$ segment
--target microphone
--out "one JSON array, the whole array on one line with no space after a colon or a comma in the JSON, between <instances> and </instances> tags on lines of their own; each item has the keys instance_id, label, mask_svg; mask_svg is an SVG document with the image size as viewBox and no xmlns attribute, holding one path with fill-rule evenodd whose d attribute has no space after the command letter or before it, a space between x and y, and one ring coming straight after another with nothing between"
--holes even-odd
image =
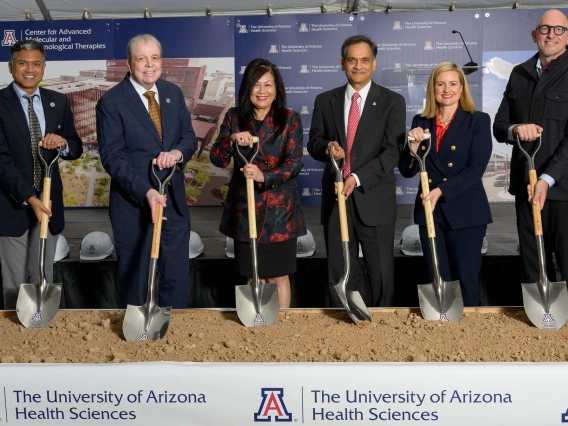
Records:
<instances>
[{"instance_id":1,"label":"microphone","mask_svg":"<svg viewBox=\"0 0 568 426\"><path fill-rule=\"evenodd\" d=\"M452 30L453 34L457 33L459 34L461 38L468 55L470 59L470 62L466 63L463 67L476 67L479 65L478 64L474 62L466 44L461 33L462 32L460 32L456 30ZM463 71L465 75L468 75L478 70L476 69L478 68L464 68Z\"/></svg>"}]
</instances>

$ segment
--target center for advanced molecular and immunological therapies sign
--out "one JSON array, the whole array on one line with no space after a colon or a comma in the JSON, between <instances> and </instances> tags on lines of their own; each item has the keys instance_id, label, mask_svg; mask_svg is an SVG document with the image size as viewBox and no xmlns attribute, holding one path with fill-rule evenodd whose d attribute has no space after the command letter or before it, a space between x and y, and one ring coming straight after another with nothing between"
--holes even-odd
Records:
<instances>
[{"instance_id":1,"label":"center for advanced molecular and immunological therapies sign","mask_svg":"<svg viewBox=\"0 0 568 426\"><path fill-rule=\"evenodd\" d=\"M568 365L563 363L443 364L421 363L261 364L132 363L115 365L24 365L20 364L0 365L0 424L31 425L89 425L96 421L106 424L155 425L157 421L170 426L183 425L213 425L232 424L242 426L260 423L284 423L318 425L344 424L357 425L434 424L442 426L515 425L552 425L568 423L568 398L560 385L568 380Z\"/></svg>"}]
</instances>

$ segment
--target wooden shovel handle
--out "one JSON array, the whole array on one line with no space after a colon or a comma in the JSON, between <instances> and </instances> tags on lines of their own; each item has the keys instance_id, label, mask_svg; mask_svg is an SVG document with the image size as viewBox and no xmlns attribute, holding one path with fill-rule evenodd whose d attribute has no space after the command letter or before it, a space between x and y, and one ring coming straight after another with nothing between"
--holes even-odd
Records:
<instances>
[{"instance_id":1,"label":"wooden shovel handle","mask_svg":"<svg viewBox=\"0 0 568 426\"><path fill-rule=\"evenodd\" d=\"M248 220L249 224L249 236L251 239L253 238L257 239L256 219L255 201L254 192L254 183L253 179L248 178L246 179L247 199Z\"/></svg>"},{"instance_id":2,"label":"wooden shovel handle","mask_svg":"<svg viewBox=\"0 0 568 426\"><path fill-rule=\"evenodd\" d=\"M430 199L424 205L428 237L432 238L436 237L434 223L432 208ZM421 187L423 196L426 197L429 193L429 187L428 176L427 172L421 172L420 175Z\"/></svg>"},{"instance_id":3,"label":"wooden shovel handle","mask_svg":"<svg viewBox=\"0 0 568 426\"><path fill-rule=\"evenodd\" d=\"M51 178L45 176L43 183L43 192L42 201L45 207L49 209L50 200ZM49 219L46 213L42 213L41 223L40 228L40 239L46 239L48 234L48 227Z\"/></svg>"},{"instance_id":4,"label":"wooden shovel handle","mask_svg":"<svg viewBox=\"0 0 568 426\"><path fill-rule=\"evenodd\" d=\"M349 242L349 238L346 208L346 202L345 197L342 193L344 185L344 182L337 182L337 196L339 213L339 217L341 233L341 238L342 242Z\"/></svg>"},{"instance_id":5,"label":"wooden shovel handle","mask_svg":"<svg viewBox=\"0 0 568 426\"><path fill-rule=\"evenodd\" d=\"M158 259L160 248L161 231L162 227L163 207L161 204L157 203L156 206L156 217L155 221L154 226L152 241L151 258Z\"/></svg>"},{"instance_id":6,"label":"wooden shovel handle","mask_svg":"<svg viewBox=\"0 0 568 426\"><path fill-rule=\"evenodd\" d=\"M542 236L543 234L541 215L539 204L535 204L531 202L532 210L533 213L534 231L535 236ZM531 201L534 196L535 190L535 186L537 181L537 177L536 170L532 169L529 172L529 179L531 195Z\"/></svg>"}]
</instances>

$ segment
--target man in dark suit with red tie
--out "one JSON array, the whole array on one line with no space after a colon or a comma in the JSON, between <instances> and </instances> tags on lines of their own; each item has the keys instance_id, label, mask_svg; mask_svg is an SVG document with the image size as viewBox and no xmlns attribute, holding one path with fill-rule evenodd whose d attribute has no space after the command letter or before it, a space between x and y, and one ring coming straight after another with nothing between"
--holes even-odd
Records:
<instances>
[{"instance_id":1,"label":"man in dark suit with red tie","mask_svg":"<svg viewBox=\"0 0 568 426\"><path fill-rule=\"evenodd\" d=\"M146 302L151 241L157 203L164 207L161 244L158 268L160 275L158 305L186 308L189 294L189 246L190 224L189 210L186 202L183 169L197 148L197 141L182 91L178 86L160 79L162 68L162 46L156 38L147 33L135 37L129 41L127 48L128 73L124 80L106 93L97 103L97 135L103 166L111 177L110 200L110 215L119 267L121 300L124 308L128 304L139 306ZM152 174L153 158L160 170L159 177L163 180L168 169L181 162L165 191L166 200L156 191L157 183Z\"/></svg>"},{"instance_id":2,"label":"man in dark suit with red tie","mask_svg":"<svg viewBox=\"0 0 568 426\"><path fill-rule=\"evenodd\" d=\"M39 238L41 217L43 212L50 216L49 229L46 246L45 273L48 282L53 283L53 264L58 236L64 228L63 189L58 164L54 164L51 179L51 208L45 207L42 202L44 170L38 155L38 143L42 141L43 155L48 164L56 157L55 149L61 148L61 159L72 160L79 158L82 153L82 142L77 134L69 100L64 94L38 87L43 78L45 67L45 52L42 44L34 40L18 41L12 48L8 67L14 81L0 92L0 255L4 309L15 309L20 284L38 282Z\"/></svg>"},{"instance_id":3,"label":"man in dark suit with red tie","mask_svg":"<svg viewBox=\"0 0 568 426\"><path fill-rule=\"evenodd\" d=\"M344 158L344 194L347 200L347 209L351 266L352 271L347 286L348 290L357 290L358 247L360 242L371 285L371 300L366 301L367 305L385 307L392 306L394 293L394 258L393 247L396 212L395 178L394 169L397 165L404 144L406 111L405 101L402 96L374 83L371 76L376 67L377 48L375 43L366 36L358 35L346 39L341 50L341 65L349 84L318 95L315 102L308 146L308 151L313 158L326 163L322 183L322 197L321 220L324 230L328 260L329 278L331 282L338 282L343 273L343 258L337 205L335 191L335 173L328 156L330 144L334 146L334 158L338 160ZM334 305L341 306L332 291Z\"/></svg>"}]
</instances>

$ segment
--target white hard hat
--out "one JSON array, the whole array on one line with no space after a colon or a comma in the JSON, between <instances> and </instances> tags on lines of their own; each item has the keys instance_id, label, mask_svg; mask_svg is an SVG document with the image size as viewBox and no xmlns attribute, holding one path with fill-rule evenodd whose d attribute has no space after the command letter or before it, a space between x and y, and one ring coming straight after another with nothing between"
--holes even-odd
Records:
<instances>
[{"instance_id":1,"label":"white hard hat","mask_svg":"<svg viewBox=\"0 0 568 426\"><path fill-rule=\"evenodd\" d=\"M69 247L66 239L63 235L59 235L57 242L54 261L55 262L59 261L63 259L69 255Z\"/></svg>"},{"instance_id":2,"label":"white hard hat","mask_svg":"<svg viewBox=\"0 0 568 426\"><path fill-rule=\"evenodd\" d=\"M313 256L316 250L316 243L311 231L307 230L307 234L303 236L297 237L297 257L308 257Z\"/></svg>"},{"instance_id":3,"label":"white hard hat","mask_svg":"<svg viewBox=\"0 0 568 426\"><path fill-rule=\"evenodd\" d=\"M232 238L228 237L226 237L225 246L225 255L229 258L234 258L235 254L234 253L234 241Z\"/></svg>"},{"instance_id":4,"label":"white hard hat","mask_svg":"<svg viewBox=\"0 0 568 426\"><path fill-rule=\"evenodd\" d=\"M412 256L422 256L423 254L421 243L420 239L419 226L415 224L409 226L404 229L402 234L400 244L396 248L401 250L405 255Z\"/></svg>"},{"instance_id":5,"label":"white hard hat","mask_svg":"<svg viewBox=\"0 0 568 426\"><path fill-rule=\"evenodd\" d=\"M488 242L486 236L485 238L484 236L481 250L481 254L486 254L487 252L488 246Z\"/></svg>"},{"instance_id":6,"label":"white hard hat","mask_svg":"<svg viewBox=\"0 0 568 426\"><path fill-rule=\"evenodd\" d=\"M204 245L199 235L195 232L191 231L190 233L189 248L189 258L191 259L196 257L203 253L204 249Z\"/></svg>"},{"instance_id":7,"label":"white hard hat","mask_svg":"<svg viewBox=\"0 0 568 426\"><path fill-rule=\"evenodd\" d=\"M88 260L92 261L104 259L112 254L114 248L110 238L106 233L97 231L87 234L82 241L80 251L80 260Z\"/></svg>"}]
</instances>

